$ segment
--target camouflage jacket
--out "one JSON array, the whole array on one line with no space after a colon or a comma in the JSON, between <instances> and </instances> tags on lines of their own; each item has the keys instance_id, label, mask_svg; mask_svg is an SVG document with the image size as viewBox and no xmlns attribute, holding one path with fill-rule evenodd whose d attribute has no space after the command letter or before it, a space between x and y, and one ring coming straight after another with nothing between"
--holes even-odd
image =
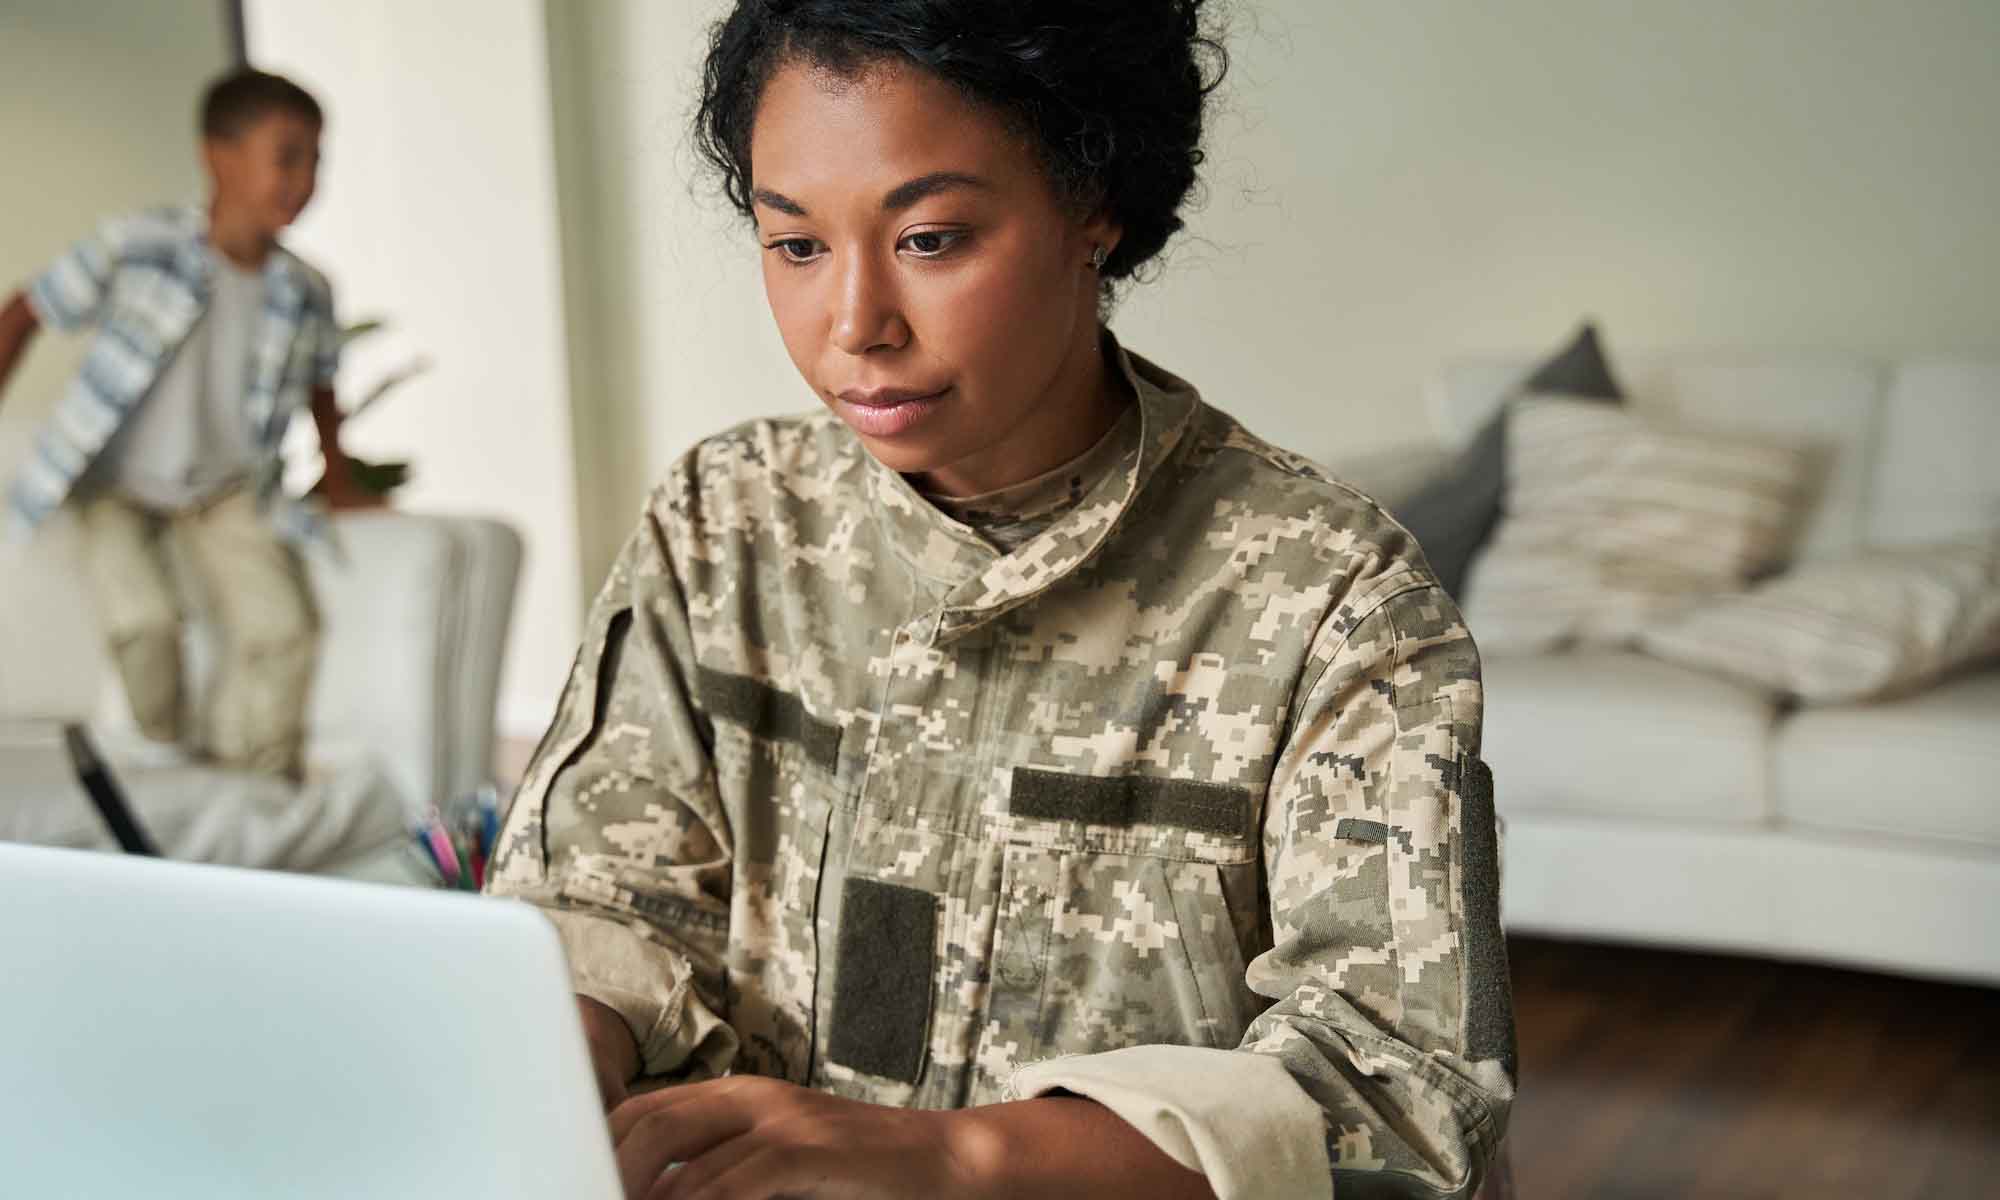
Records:
<instances>
[{"instance_id":1,"label":"camouflage jacket","mask_svg":"<svg viewBox=\"0 0 2000 1200\"><path fill-rule=\"evenodd\" d=\"M508 815L490 889L544 906L563 938L578 991L618 1010L634 1030L648 1077L673 1081L747 1070L889 1105L956 1107L1063 1089L1102 1101L1226 1196L1469 1195L1502 1133L1513 1088L1512 1020L1499 926L1491 780L1478 758L1483 694L1475 645L1408 534L1366 498L1252 436L1168 373L1120 353L1141 409L1121 458L1056 522L1006 554L930 505L827 415L751 423L698 445L670 471L597 598L557 716Z\"/></svg>"}]
</instances>

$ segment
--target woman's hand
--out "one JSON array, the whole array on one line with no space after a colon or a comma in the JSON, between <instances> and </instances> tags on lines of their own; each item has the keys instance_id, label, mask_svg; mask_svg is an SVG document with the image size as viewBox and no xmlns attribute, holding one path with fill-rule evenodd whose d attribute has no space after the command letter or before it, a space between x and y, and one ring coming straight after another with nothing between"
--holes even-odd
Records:
<instances>
[{"instance_id":1,"label":"woman's hand","mask_svg":"<svg viewBox=\"0 0 2000 1200\"><path fill-rule=\"evenodd\" d=\"M637 1074L639 1063L637 1043L622 1017L601 1002L579 995L577 999L580 1017L592 1060L593 1071L605 1112L610 1113L627 1099L627 1084Z\"/></svg>"},{"instance_id":2,"label":"woman's hand","mask_svg":"<svg viewBox=\"0 0 2000 1200\"><path fill-rule=\"evenodd\" d=\"M609 1118L627 1200L767 1200L778 1196L819 1200L931 1200L978 1196L990 1141L967 1113L899 1109L852 1100L763 1077L737 1076L662 1089L624 1101Z\"/></svg>"}]
</instances>

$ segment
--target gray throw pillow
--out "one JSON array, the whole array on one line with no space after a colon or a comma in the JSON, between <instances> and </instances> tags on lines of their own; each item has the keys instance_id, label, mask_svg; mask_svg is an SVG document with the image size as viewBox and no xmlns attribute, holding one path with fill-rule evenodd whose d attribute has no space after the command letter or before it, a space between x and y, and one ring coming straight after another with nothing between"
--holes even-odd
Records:
<instances>
[{"instance_id":1,"label":"gray throw pillow","mask_svg":"<svg viewBox=\"0 0 2000 1200\"><path fill-rule=\"evenodd\" d=\"M1395 515L1416 537L1444 589L1456 599L1463 600L1462 589L1472 559L1491 534L1499 517L1505 478L1506 418L1511 399L1477 432L1472 440L1444 470L1395 511ZM1586 322L1563 349L1536 368L1516 389L1516 395L1556 395L1618 403L1624 398L1600 346L1594 325Z\"/></svg>"}]
</instances>

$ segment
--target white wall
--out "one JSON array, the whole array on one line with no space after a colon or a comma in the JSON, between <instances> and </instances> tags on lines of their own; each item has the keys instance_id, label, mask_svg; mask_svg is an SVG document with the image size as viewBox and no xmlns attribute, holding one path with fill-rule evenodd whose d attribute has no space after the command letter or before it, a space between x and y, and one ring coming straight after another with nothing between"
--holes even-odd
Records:
<instances>
[{"instance_id":1,"label":"white wall","mask_svg":"<svg viewBox=\"0 0 2000 1200\"><path fill-rule=\"evenodd\" d=\"M1212 141L1207 200L1158 282L1134 291L1113 322L1128 343L1189 377L1258 432L1312 455L1376 448L1424 433L1423 376L1447 355L1551 346L1585 313L1599 317L1613 351L1651 346L2000 353L2000 130L2000 5L1987 0L1699 2L1242 0L1232 5L1234 65ZM692 440L742 418L811 404L788 367L761 301L748 239L695 177L683 127L695 94L702 28L721 3L549 2L572 308L580 460L585 574L600 572L651 479Z\"/></svg>"},{"instance_id":2,"label":"white wall","mask_svg":"<svg viewBox=\"0 0 2000 1200\"><path fill-rule=\"evenodd\" d=\"M106 215L164 203L192 202L201 196L195 116L201 88L230 61L220 2L212 0L6 0L0 3L0 216L0 298L12 292ZM28 547L0 546L0 630L37 641L35 646L0 639L0 709L18 713L89 712L102 663L91 651L98 644L86 596L71 568L59 526ZM0 397L0 490L11 480L16 466L81 360L87 340L42 334ZM80 657L66 678L9 669L9 664L47 661L47 644L77 646Z\"/></svg>"},{"instance_id":3,"label":"white wall","mask_svg":"<svg viewBox=\"0 0 2000 1200\"><path fill-rule=\"evenodd\" d=\"M1752 349L2000 352L2000 226L1991 215L2000 187L2000 6L1984 0L1877 3L1828 0L1533 0L1388 3L1289 0L1237 8L1269 15L1239 22L1239 60L1215 142L1210 205L1195 224L1214 247L1188 246L1159 288L1136 292L1119 325L1136 345L1177 348L1173 360L1262 433L1312 454L1392 440L1423 428L1421 373L1448 354L1550 346L1584 313L1598 316L1613 350L1665 345Z\"/></svg>"},{"instance_id":4,"label":"white wall","mask_svg":"<svg viewBox=\"0 0 2000 1200\"><path fill-rule=\"evenodd\" d=\"M754 416L796 411L816 402L787 360L763 299L754 240L699 176L687 133L706 26L721 9L711 0L581 2L549 0L549 26L564 219L565 272L571 291L572 364L585 578L592 589L635 522L646 491L673 458L700 437Z\"/></svg>"},{"instance_id":5,"label":"white wall","mask_svg":"<svg viewBox=\"0 0 2000 1200\"><path fill-rule=\"evenodd\" d=\"M409 352L427 354L436 367L349 429L349 448L365 457L413 458L415 475L400 504L411 509L500 515L517 524L527 540L527 562L501 686L501 725L510 735L536 735L550 716L580 631L576 507L543 6L536 0L342 0L338 3L250 0L246 13L250 57L257 66L286 73L314 91L328 111L320 194L288 240L331 276L342 320L380 314L394 323L394 338L349 355L337 386L353 395Z\"/></svg>"}]
</instances>

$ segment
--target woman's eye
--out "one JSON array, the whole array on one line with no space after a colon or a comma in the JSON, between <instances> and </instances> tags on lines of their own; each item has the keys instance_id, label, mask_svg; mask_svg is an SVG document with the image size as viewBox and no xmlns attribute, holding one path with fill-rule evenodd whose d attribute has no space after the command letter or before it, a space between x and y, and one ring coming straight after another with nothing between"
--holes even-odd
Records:
<instances>
[{"instance_id":1,"label":"woman's eye","mask_svg":"<svg viewBox=\"0 0 2000 1200\"><path fill-rule=\"evenodd\" d=\"M797 263L809 261L816 256L817 246L811 239L801 238L789 238L771 243L771 248L775 249L787 260Z\"/></svg>"},{"instance_id":2,"label":"woman's eye","mask_svg":"<svg viewBox=\"0 0 2000 1200\"><path fill-rule=\"evenodd\" d=\"M906 236L903 240L903 246L912 253L920 257L936 257L952 249L965 238L965 234L952 231L920 231Z\"/></svg>"}]
</instances>

